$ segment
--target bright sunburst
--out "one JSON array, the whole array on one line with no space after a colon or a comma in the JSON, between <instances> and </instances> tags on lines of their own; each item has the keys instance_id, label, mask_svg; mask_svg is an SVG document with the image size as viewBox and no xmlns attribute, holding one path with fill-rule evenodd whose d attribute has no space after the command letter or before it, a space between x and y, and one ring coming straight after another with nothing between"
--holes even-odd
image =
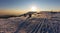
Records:
<instances>
[{"instance_id":1,"label":"bright sunburst","mask_svg":"<svg viewBox=\"0 0 60 33\"><path fill-rule=\"evenodd\" d=\"M30 9L32 9L32 11L36 11L36 7L34 6Z\"/></svg>"},{"instance_id":2,"label":"bright sunburst","mask_svg":"<svg viewBox=\"0 0 60 33\"><path fill-rule=\"evenodd\" d=\"M36 12L37 11L37 7L35 6L31 6L31 11Z\"/></svg>"}]
</instances>

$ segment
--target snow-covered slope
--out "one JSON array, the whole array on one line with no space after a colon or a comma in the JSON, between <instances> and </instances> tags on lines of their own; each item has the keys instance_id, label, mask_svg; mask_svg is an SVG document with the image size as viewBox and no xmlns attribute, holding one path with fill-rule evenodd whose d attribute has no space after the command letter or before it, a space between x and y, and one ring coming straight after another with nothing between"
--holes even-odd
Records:
<instances>
[{"instance_id":1,"label":"snow-covered slope","mask_svg":"<svg viewBox=\"0 0 60 33\"><path fill-rule=\"evenodd\" d=\"M33 14L31 18L28 18L28 15L27 17L21 16L23 17L13 17L6 19L2 19L1 17L0 22L0 33L60 33L60 13L53 14L49 13L42 13L38 14L37 13Z\"/></svg>"}]
</instances>

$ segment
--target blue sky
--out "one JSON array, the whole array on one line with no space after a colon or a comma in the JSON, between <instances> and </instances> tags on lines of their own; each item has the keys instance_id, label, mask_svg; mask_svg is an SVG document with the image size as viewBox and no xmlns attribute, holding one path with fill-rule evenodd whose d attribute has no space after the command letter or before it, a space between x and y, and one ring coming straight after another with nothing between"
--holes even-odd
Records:
<instances>
[{"instance_id":1,"label":"blue sky","mask_svg":"<svg viewBox=\"0 0 60 33\"><path fill-rule=\"evenodd\" d=\"M45 9L50 10L50 9L59 10L60 8L60 0L0 0L0 9L20 9L25 10L29 8L30 6L34 4L35 5L40 9L47 10Z\"/></svg>"}]
</instances>

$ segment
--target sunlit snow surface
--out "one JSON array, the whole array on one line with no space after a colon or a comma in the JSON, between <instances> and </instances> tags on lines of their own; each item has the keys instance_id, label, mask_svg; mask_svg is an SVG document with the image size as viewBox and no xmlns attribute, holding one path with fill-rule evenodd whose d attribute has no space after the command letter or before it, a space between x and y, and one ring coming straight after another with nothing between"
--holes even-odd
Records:
<instances>
[{"instance_id":1,"label":"sunlit snow surface","mask_svg":"<svg viewBox=\"0 0 60 33\"><path fill-rule=\"evenodd\" d=\"M25 17L21 16L23 17L13 17L6 19L1 18L0 21L0 33L60 33L60 13L56 13L58 14L51 14L53 15L49 14L42 14L41 16L41 14L37 16L36 14L34 18L34 16L30 18ZM38 18L38 16L39 16L39 17ZM45 16L45 17L44 18L44 16Z\"/></svg>"}]
</instances>

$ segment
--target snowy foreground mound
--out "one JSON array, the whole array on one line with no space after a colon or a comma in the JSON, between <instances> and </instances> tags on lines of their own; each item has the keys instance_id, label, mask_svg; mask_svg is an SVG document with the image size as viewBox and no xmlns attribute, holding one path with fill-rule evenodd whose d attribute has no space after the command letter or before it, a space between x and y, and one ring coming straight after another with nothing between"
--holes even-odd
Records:
<instances>
[{"instance_id":1,"label":"snowy foreground mound","mask_svg":"<svg viewBox=\"0 0 60 33\"><path fill-rule=\"evenodd\" d=\"M59 13L57 14L49 15L51 14L45 15L47 17L45 18L41 16L43 15L39 16L41 18L35 17L28 18L26 17L13 17L6 19L0 19L0 33L60 33L60 14Z\"/></svg>"}]
</instances>

